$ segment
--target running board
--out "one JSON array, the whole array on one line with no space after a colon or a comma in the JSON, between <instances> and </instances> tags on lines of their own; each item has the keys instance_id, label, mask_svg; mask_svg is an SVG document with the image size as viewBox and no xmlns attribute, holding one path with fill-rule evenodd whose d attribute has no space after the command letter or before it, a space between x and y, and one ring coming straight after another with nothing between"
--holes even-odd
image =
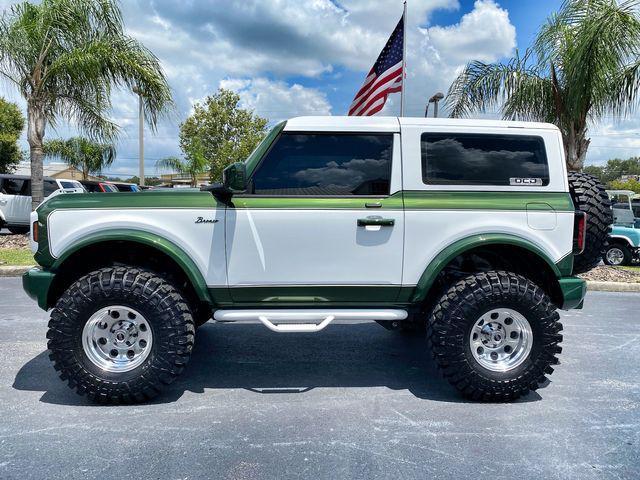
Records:
<instances>
[{"instance_id":1,"label":"running board","mask_svg":"<svg viewBox=\"0 0 640 480\"><path fill-rule=\"evenodd\" d=\"M407 319L407 311L399 309L295 309L255 310L217 310L214 314L214 320L221 322L244 322L259 321L272 331L280 333L304 333L317 332L323 329L335 320L372 320L401 321Z\"/></svg>"}]
</instances>

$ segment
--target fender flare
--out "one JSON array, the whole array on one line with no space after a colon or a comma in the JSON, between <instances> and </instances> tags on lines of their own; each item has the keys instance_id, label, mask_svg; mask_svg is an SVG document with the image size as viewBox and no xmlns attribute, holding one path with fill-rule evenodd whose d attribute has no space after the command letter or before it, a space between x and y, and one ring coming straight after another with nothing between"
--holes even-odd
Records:
<instances>
[{"instance_id":1,"label":"fender flare","mask_svg":"<svg viewBox=\"0 0 640 480\"><path fill-rule=\"evenodd\" d=\"M123 240L141 244L154 248L170 257L183 271L191 283L199 299L205 303L213 304L205 279L192 258L181 248L174 243L159 235L144 230L126 229L114 229L92 234L81 238L66 249L62 255L55 260L50 269L55 272L76 252L93 244L111 241Z\"/></svg>"},{"instance_id":2,"label":"fender flare","mask_svg":"<svg viewBox=\"0 0 640 480\"><path fill-rule=\"evenodd\" d=\"M540 247L529 241L521 237L509 234L497 233L490 234L477 234L462 238L442 249L433 259L428 265L421 276L413 292L411 302L421 302L425 300L433 283L439 274L454 258L467 251L481 246L502 244L516 246L527 250L535 254L546 262L557 278L563 277L562 273L557 264L553 262L545 252Z\"/></svg>"},{"instance_id":3,"label":"fender flare","mask_svg":"<svg viewBox=\"0 0 640 480\"><path fill-rule=\"evenodd\" d=\"M633 248L637 248L634 244L632 240L628 237L623 235L618 235L610 234L609 237L610 238L621 240L625 241L627 243Z\"/></svg>"}]
</instances>

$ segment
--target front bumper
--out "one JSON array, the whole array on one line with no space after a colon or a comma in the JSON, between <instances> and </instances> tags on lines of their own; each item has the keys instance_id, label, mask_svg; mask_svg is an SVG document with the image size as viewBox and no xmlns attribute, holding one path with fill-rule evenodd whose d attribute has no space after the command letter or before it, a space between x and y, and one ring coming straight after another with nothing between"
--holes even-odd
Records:
<instances>
[{"instance_id":1,"label":"front bumper","mask_svg":"<svg viewBox=\"0 0 640 480\"><path fill-rule=\"evenodd\" d=\"M562 304L558 307L564 310L575 309L582 309L584 298L587 291L587 285L585 280L577 277L563 277L558 280L561 292L562 292Z\"/></svg>"},{"instance_id":2,"label":"front bumper","mask_svg":"<svg viewBox=\"0 0 640 480\"><path fill-rule=\"evenodd\" d=\"M23 274L22 278L23 288L29 297L37 301L39 307L45 311L49 308L48 299L49 291L55 277L55 274L38 268L32 268Z\"/></svg>"}]
</instances>

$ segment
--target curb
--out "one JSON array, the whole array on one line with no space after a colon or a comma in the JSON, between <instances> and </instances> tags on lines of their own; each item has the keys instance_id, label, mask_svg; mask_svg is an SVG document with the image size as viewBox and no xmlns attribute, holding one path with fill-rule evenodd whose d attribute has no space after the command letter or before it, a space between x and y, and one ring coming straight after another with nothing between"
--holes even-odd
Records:
<instances>
[{"instance_id":1,"label":"curb","mask_svg":"<svg viewBox=\"0 0 640 480\"><path fill-rule=\"evenodd\" d=\"M640 283L611 282L597 281L587 281L587 291L621 292L636 292L640 293ZM20 276L34 266L0 266L0 277L15 277Z\"/></svg>"},{"instance_id":2,"label":"curb","mask_svg":"<svg viewBox=\"0 0 640 480\"><path fill-rule=\"evenodd\" d=\"M34 266L0 266L0 277L15 277L20 276Z\"/></svg>"},{"instance_id":3,"label":"curb","mask_svg":"<svg viewBox=\"0 0 640 480\"><path fill-rule=\"evenodd\" d=\"M640 283L611 282L597 281L587 281L587 291L593 291L616 292L640 292Z\"/></svg>"}]
</instances>

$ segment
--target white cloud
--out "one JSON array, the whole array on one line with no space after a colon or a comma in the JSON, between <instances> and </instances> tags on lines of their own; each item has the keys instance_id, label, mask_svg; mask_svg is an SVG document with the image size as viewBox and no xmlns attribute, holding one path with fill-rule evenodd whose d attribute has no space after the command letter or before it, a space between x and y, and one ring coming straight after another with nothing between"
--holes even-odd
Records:
<instances>
[{"instance_id":1,"label":"white cloud","mask_svg":"<svg viewBox=\"0 0 640 480\"><path fill-rule=\"evenodd\" d=\"M510 55L516 44L516 28L510 23L508 12L491 0L477 0L472 11L464 15L459 23L455 25L444 27L435 26L430 28L427 33L430 38L432 47L438 52L440 58L445 59L450 63L465 63L473 59L487 62L491 62L501 57Z\"/></svg>"},{"instance_id":2,"label":"white cloud","mask_svg":"<svg viewBox=\"0 0 640 480\"><path fill-rule=\"evenodd\" d=\"M325 94L316 89L307 88L297 84L289 85L282 81L273 81L263 78L253 79L225 79L220 82L220 87L236 91L240 96L242 106L253 110L259 115L269 118L271 122L302 115L331 115L331 106L328 101Z\"/></svg>"}]
</instances>

